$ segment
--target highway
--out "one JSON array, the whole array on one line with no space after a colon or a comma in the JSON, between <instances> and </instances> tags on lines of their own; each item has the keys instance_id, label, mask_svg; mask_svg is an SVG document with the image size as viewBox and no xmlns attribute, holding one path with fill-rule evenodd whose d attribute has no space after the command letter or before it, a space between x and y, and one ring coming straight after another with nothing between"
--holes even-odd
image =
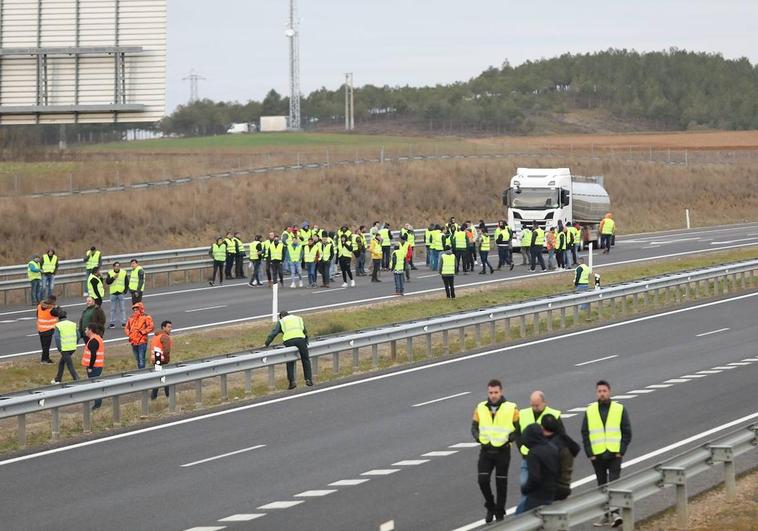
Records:
<instances>
[{"instance_id":1,"label":"highway","mask_svg":"<svg viewBox=\"0 0 758 531\"><path fill-rule=\"evenodd\" d=\"M249 288L247 281L233 280L221 286L210 287L206 284L176 286L147 292L144 298L146 308L156 323L169 318L174 324L174 331L179 332L270 318L271 310L271 291L267 288ZM704 252L754 246L758 244L758 222L749 224L633 235L617 238L617 245L607 257L597 252L593 258L598 267L680 256L695 256ZM290 289L288 278L279 293L279 308L304 312L372 303L394 299L394 285L391 274L383 272L381 284L370 283L369 277L357 277L357 288L341 288L341 277L328 289ZM39 340L36 333L34 308L26 307L10 307L0 310L0 359L39 354ZM507 281L544 275L540 272L530 273L527 267L521 266L521 257L516 257L516 268L512 271L501 271L491 275L472 274L457 276L456 287L491 285ZM406 296L421 295L443 291L439 276L425 267L422 259L406 288ZM83 304L76 299L62 302L69 310L70 318L78 320ZM105 341L121 341L125 340L121 329L106 331ZM543 274L559 274L565 276L567 292L572 284L572 272L555 272ZM490 253L490 264L497 265L497 253ZM109 318L110 302L105 300L103 308ZM127 301L127 314L131 310Z\"/></svg>"},{"instance_id":2,"label":"highway","mask_svg":"<svg viewBox=\"0 0 758 531\"><path fill-rule=\"evenodd\" d=\"M624 472L646 467L758 417L754 386L758 376L757 330L754 317L758 293L750 293L597 327L488 350L293 393L285 393L226 410L0 461L0 494L4 502L0 511L4 529L69 530L191 529L195 531L277 529L377 530L382 522L394 520L397 529L430 530L475 529L484 512L476 481L477 449L469 433L472 408L485 397L487 379L502 378L506 397L524 406L532 389L543 389L551 406L563 409L568 432L578 440L582 408L594 399L594 381L606 377L629 411L634 433ZM508 508L517 502L518 457L511 461ZM574 480L592 473L587 460L581 455L575 463Z\"/></svg>"}]
</instances>

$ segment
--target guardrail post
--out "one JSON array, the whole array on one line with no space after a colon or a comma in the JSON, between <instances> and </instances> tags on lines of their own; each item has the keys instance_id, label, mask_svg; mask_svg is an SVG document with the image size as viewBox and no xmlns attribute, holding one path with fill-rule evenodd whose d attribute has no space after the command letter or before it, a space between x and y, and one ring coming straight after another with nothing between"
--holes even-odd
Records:
<instances>
[{"instance_id":1,"label":"guardrail post","mask_svg":"<svg viewBox=\"0 0 758 531\"><path fill-rule=\"evenodd\" d=\"M627 313L627 297L622 295L621 299L620 312L621 317L625 317Z\"/></svg>"},{"instance_id":2,"label":"guardrail post","mask_svg":"<svg viewBox=\"0 0 758 531\"><path fill-rule=\"evenodd\" d=\"M681 303L681 286L676 286L674 287L675 291L675 301L677 304Z\"/></svg>"},{"instance_id":3,"label":"guardrail post","mask_svg":"<svg viewBox=\"0 0 758 531\"><path fill-rule=\"evenodd\" d=\"M92 426L91 418L92 412L90 404L91 402L87 401L82 403L83 417L83 433L90 433Z\"/></svg>"},{"instance_id":4,"label":"guardrail post","mask_svg":"<svg viewBox=\"0 0 758 531\"><path fill-rule=\"evenodd\" d=\"M378 368L379 364L378 344L372 344L372 366L374 369Z\"/></svg>"},{"instance_id":5,"label":"guardrail post","mask_svg":"<svg viewBox=\"0 0 758 531\"><path fill-rule=\"evenodd\" d=\"M112 396L112 426L116 427L120 426L120 396Z\"/></svg>"},{"instance_id":6,"label":"guardrail post","mask_svg":"<svg viewBox=\"0 0 758 531\"><path fill-rule=\"evenodd\" d=\"M476 346L477 348L481 347L481 325L476 323L475 328L475 338Z\"/></svg>"},{"instance_id":7,"label":"guardrail post","mask_svg":"<svg viewBox=\"0 0 758 531\"><path fill-rule=\"evenodd\" d=\"M560 329L565 329L566 325L566 309L567 308L563 307L560 310Z\"/></svg>"},{"instance_id":8,"label":"guardrail post","mask_svg":"<svg viewBox=\"0 0 758 531\"><path fill-rule=\"evenodd\" d=\"M526 316L521 314L520 319L520 329L519 327L520 337L523 339L526 335Z\"/></svg>"},{"instance_id":9,"label":"guardrail post","mask_svg":"<svg viewBox=\"0 0 758 531\"><path fill-rule=\"evenodd\" d=\"M711 453L711 458L714 463L723 462L724 466L725 482L725 491L727 501L736 501L737 494L736 489L736 470L735 466L732 446L722 445L708 445L708 448Z\"/></svg>"},{"instance_id":10,"label":"guardrail post","mask_svg":"<svg viewBox=\"0 0 758 531\"><path fill-rule=\"evenodd\" d=\"M465 352L466 348L465 343L465 327L461 327L458 329L459 343L460 348L459 352Z\"/></svg>"},{"instance_id":11,"label":"guardrail post","mask_svg":"<svg viewBox=\"0 0 758 531\"><path fill-rule=\"evenodd\" d=\"M572 325L575 326L577 325L579 318L579 305L575 305L571 308L573 308L573 318Z\"/></svg>"},{"instance_id":12,"label":"guardrail post","mask_svg":"<svg viewBox=\"0 0 758 531\"><path fill-rule=\"evenodd\" d=\"M319 373L319 366L320 368L319 362L320 358L319 357L315 357L311 359L312 365L312 372L314 380L317 380Z\"/></svg>"},{"instance_id":13,"label":"guardrail post","mask_svg":"<svg viewBox=\"0 0 758 531\"><path fill-rule=\"evenodd\" d=\"M26 414L21 414L17 416L17 439L19 447L24 448L26 445L27 438L26 437Z\"/></svg>"},{"instance_id":14,"label":"guardrail post","mask_svg":"<svg viewBox=\"0 0 758 531\"><path fill-rule=\"evenodd\" d=\"M588 302L586 305L586 320L591 320L592 310L592 302Z\"/></svg>"},{"instance_id":15,"label":"guardrail post","mask_svg":"<svg viewBox=\"0 0 758 531\"><path fill-rule=\"evenodd\" d=\"M141 392L141 398L142 412L141 417L146 419L149 415L149 392L146 390Z\"/></svg>"},{"instance_id":16,"label":"guardrail post","mask_svg":"<svg viewBox=\"0 0 758 531\"><path fill-rule=\"evenodd\" d=\"M631 490L613 489L608 489L609 501L609 506L623 509L622 510L623 526L623 531L634 531L635 526L634 519L634 502L633 493Z\"/></svg>"},{"instance_id":17,"label":"guardrail post","mask_svg":"<svg viewBox=\"0 0 758 531\"><path fill-rule=\"evenodd\" d=\"M663 294L663 299L664 305L668 305L670 301L670 288L668 287L664 287L666 288L662 288ZM661 290L660 288L658 291L658 298L660 298L660 294Z\"/></svg>"},{"instance_id":18,"label":"guardrail post","mask_svg":"<svg viewBox=\"0 0 758 531\"><path fill-rule=\"evenodd\" d=\"M268 387L270 391L275 390L276 386L275 366L271 364L268 368ZM312 370L314 377L317 373L318 366L317 359L319 358L312 358Z\"/></svg>"},{"instance_id":19,"label":"guardrail post","mask_svg":"<svg viewBox=\"0 0 758 531\"><path fill-rule=\"evenodd\" d=\"M413 338L409 336L406 340L406 348L408 360L409 362L413 362L414 361L413 348Z\"/></svg>"},{"instance_id":20,"label":"guardrail post","mask_svg":"<svg viewBox=\"0 0 758 531\"><path fill-rule=\"evenodd\" d=\"M58 440L60 435L60 424L59 409L56 407L51 410L51 436L52 440Z\"/></svg>"},{"instance_id":21,"label":"guardrail post","mask_svg":"<svg viewBox=\"0 0 758 531\"><path fill-rule=\"evenodd\" d=\"M339 374L340 370L340 352L336 352L332 354L333 374L335 375Z\"/></svg>"},{"instance_id":22,"label":"guardrail post","mask_svg":"<svg viewBox=\"0 0 758 531\"><path fill-rule=\"evenodd\" d=\"M174 412L176 411L176 385L173 385L169 386L169 395L168 399L169 405L169 411L173 413Z\"/></svg>"},{"instance_id":23,"label":"guardrail post","mask_svg":"<svg viewBox=\"0 0 758 531\"><path fill-rule=\"evenodd\" d=\"M729 276L730 275L726 274L723 277L723 292L724 294L728 294L730 290L729 281Z\"/></svg>"},{"instance_id":24,"label":"guardrail post","mask_svg":"<svg viewBox=\"0 0 758 531\"><path fill-rule=\"evenodd\" d=\"M747 285L747 273L743 271L741 275L741 287L743 290L746 289Z\"/></svg>"},{"instance_id":25,"label":"guardrail post","mask_svg":"<svg viewBox=\"0 0 758 531\"><path fill-rule=\"evenodd\" d=\"M443 345L444 353L445 355L449 355L450 351L449 346L449 334L448 330L443 330L442 334L443 336Z\"/></svg>"},{"instance_id":26,"label":"guardrail post","mask_svg":"<svg viewBox=\"0 0 758 531\"><path fill-rule=\"evenodd\" d=\"M547 332L552 332L553 328L553 311L549 309L546 313L546 326Z\"/></svg>"},{"instance_id":27,"label":"guardrail post","mask_svg":"<svg viewBox=\"0 0 758 531\"><path fill-rule=\"evenodd\" d=\"M532 317L532 335L537 337L540 333L541 323L541 317L539 312L535 312Z\"/></svg>"},{"instance_id":28,"label":"guardrail post","mask_svg":"<svg viewBox=\"0 0 758 531\"><path fill-rule=\"evenodd\" d=\"M681 528L687 528L688 522L688 501L686 479L685 469L681 467L667 467L663 466L661 469L664 484L673 484L676 488L676 504L677 526Z\"/></svg>"},{"instance_id":29,"label":"guardrail post","mask_svg":"<svg viewBox=\"0 0 758 531\"><path fill-rule=\"evenodd\" d=\"M491 322L490 320L490 344L495 344L497 339L496 327L496 323L493 319Z\"/></svg>"},{"instance_id":30,"label":"guardrail post","mask_svg":"<svg viewBox=\"0 0 758 531\"><path fill-rule=\"evenodd\" d=\"M511 328L511 319L509 318L505 318L504 321L504 340L507 340L506 341L510 339L512 335Z\"/></svg>"},{"instance_id":31,"label":"guardrail post","mask_svg":"<svg viewBox=\"0 0 758 531\"><path fill-rule=\"evenodd\" d=\"M221 376L220 374L220 386L221 400L223 401L227 401L228 399L228 393L227 376L226 374L222 374Z\"/></svg>"},{"instance_id":32,"label":"guardrail post","mask_svg":"<svg viewBox=\"0 0 758 531\"><path fill-rule=\"evenodd\" d=\"M203 407L202 392L202 380L195 380L195 400L196 408L199 409Z\"/></svg>"},{"instance_id":33,"label":"guardrail post","mask_svg":"<svg viewBox=\"0 0 758 531\"><path fill-rule=\"evenodd\" d=\"M252 395L253 391L252 380L252 369L248 369L244 371L244 391L246 396Z\"/></svg>"},{"instance_id":34,"label":"guardrail post","mask_svg":"<svg viewBox=\"0 0 758 531\"><path fill-rule=\"evenodd\" d=\"M358 349L357 347L352 349L352 372L354 373L359 369L360 365L359 348Z\"/></svg>"},{"instance_id":35,"label":"guardrail post","mask_svg":"<svg viewBox=\"0 0 758 531\"><path fill-rule=\"evenodd\" d=\"M542 529L546 531L564 531L570 529L570 520L567 512L553 509L543 509L538 511L543 523Z\"/></svg>"}]
</instances>

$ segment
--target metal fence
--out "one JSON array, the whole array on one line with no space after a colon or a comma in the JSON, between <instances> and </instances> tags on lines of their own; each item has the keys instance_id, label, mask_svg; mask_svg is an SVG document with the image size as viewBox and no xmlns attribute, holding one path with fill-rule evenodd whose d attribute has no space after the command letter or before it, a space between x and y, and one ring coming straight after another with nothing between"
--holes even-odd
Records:
<instances>
[{"instance_id":1,"label":"metal fence","mask_svg":"<svg viewBox=\"0 0 758 531\"><path fill-rule=\"evenodd\" d=\"M727 501L736 501L736 475L735 458L758 447L758 424L752 424L675 457L626 477L560 502L519 515L505 523L492 527L493 531L563 531L602 517L611 507L619 509L622 513L624 531L633 531L635 527L635 504L648 497L662 494L668 486L674 486L676 491L676 506L677 528L688 529L688 479L705 471L719 463L723 463L726 495Z\"/></svg>"},{"instance_id":2,"label":"metal fence","mask_svg":"<svg viewBox=\"0 0 758 531\"><path fill-rule=\"evenodd\" d=\"M724 294L734 290L754 287L758 260L754 260L621 284L597 290L544 298L511 305L495 307L364 331L326 337L310 343L310 354L313 359L314 376L318 374L318 359L330 355L335 373L340 371L340 353L351 353L353 370L359 368L361 349L371 349L371 362L374 369L379 366L379 349L389 347L391 354L395 353L399 342L405 342L409 361L413 361L414 341L422 341L428 357L433 357L433 336L441 337L444 354L450 354L450 333L457 333L460 351L465 350L465 330L473 327L476 346L482 346L482 327L488 327L490 342L496 342L498 326L504 327L506 336L511 333L512 322L518 321L519 337L525 337L529 318L533 330L541 330L543 321L547 332L566 327L568 312L572 323L576 323L583 313L589 320L595 309L599 317L622 317L641 304L647 305L649 297L663 298L665 304L672 293L676 301L698 297L704 291L708 294ZM51 411L51 430L53 439L58 438L60 431L60 408L82 405L84 431L91 430L90 401L111 397L113 406L113 422L118 424L120 417L120 397L133 393L141 393L143 415L149 415L148 392L157 387L170 386L169 410L176 411L176 385L194 384L197 403L202 403L203 380L218 377L222 400L228 399L228 376L243 374L245 394L251 395L253 371L268 371L268 388L275 389L276 366L298 359L297 349L284 347L257 351L241 352L168 366L159 371L149 369L89 380L84 380L0 396L0 419L17 417L19 445L26 443L26 415Z\"/></svg>"}]
</instances>

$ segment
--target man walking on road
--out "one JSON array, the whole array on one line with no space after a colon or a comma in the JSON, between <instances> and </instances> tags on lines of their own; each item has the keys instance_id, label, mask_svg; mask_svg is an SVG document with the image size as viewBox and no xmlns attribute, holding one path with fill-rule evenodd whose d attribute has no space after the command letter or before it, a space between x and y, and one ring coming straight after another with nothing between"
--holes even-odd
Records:
<instances>
[{"instance_id":1,"label":"man walking on road","mask_svg":"<svg viewBox=\"0 0 758 531\"><path fill-rule=\"evenodd\" d=\"M510 446L515 430L515 425L519 420L519 411L515 403L506 401L502 393L502 383L498 380L494 379L489 381L487 388L488 399L478 404L474 411L471 432L474 439L481 445L477 468L478 474L478 483L485 500L486 515L485 520L488 524L495 518L499 521L504 519L507 491L507 481L510 458ZM493 497L491 486L491 475L495 469L496 498Z\"/></svg>"},{"instance_id":2,"label":"man walking on road","mask_svg":"<svg viewBox=\"0 0 758 531\"><path fill-rule=\"evenodd\" d=\"M455 289L454 285L455 279L455 265L456 259L451 249L447 248L441 256L439 271L442 278L447 298L450 299L455 299Z\"/></svg>"},{"instance_id":3,"label":"man walking on road","mask_svg":"<svg viewBox=\"0 0 758 531\"><path fill-rule=\"evenodd\" d=\"M154 330L154 325L152 317L145 313L143 303L139 302L132 305L133 313L129 318L125 328L125 332L132 347L138 369L145 369L148 335Z\"/></svg>"},{"instance_id":4,"label":"man walking on road","mask_svg":"<svg viewBox=\"0 0 758 531\"><path fill-rule=\"evenodd\" d=\"M170 363L170 359L172 347L172 339L170 336L172 328L172 322L167 320L161 323L161 329L155 334L150 343L151 351L151 362L153 363L155 370L161 370L162 366ZM151 392L151 399L156 400L158 393L158 388L156 387ZM165 395L168 399L170 391L169 386L165 386L164 390Z\"/></svg>"},{"instance_id":5,"label":"man walking on road","mask_svg":"<svg viewBox=\"0 0 758 531\"><path fill-rule=\"evenodd\" d=\"M104 367L105 352L103 339L97 334L96 325L90 324L85 331L86 341L82 358L82 366L85 368L88 378L96 378L101 375ZM94 410L100 408L102 404L102 399L96 399L91 409Z\"/></svg>"},{"instance_id":6,"label":"man walking on road","mask_svg":"<svg viewBox=\"0 0 758 531\"><path fill-rule=\"evenodd\" d=\"M632 432L629 417L625 407L621 403L611 400L611 386L606 380L599 380L596 385L596 395L597 401L589 406L586 410L581 429L583 444L586 455L590 459L594 469L598 486L602 486L619 478L621 469L622 460L632 439ZM596 527L608 526L619 527L623 521L617 509L611 508L610 512L601 520L592 524Z\"/></svg>"},{"instance_id":7,"label":"man walking on road","mask_svg":"<svg viewBox=\"0 0 758 531\"><path fill-rule=\"evenodd\" d=\"M603 250L603 254L609 254L613 237L615 233L615 223L610 212L608 212L600 223L599 230L601 237L601 247Z\"/></svg>"},{"instance_id":8,"label":"man walking on road","mask_svg":"<svg viewBox=\"0 0 758 531\"><path fill-rule=\"evenodd\" d=\"M268 336L265 342L265 346L268 347L277 335L281 333L284 345L288 347L293 346L298 349L302 365L306 386L313 386L311 366L308 349L308 335L307 330L301 317L295 315L291 315L285 311L279 312L279 320ZM286 364L287 377L289 384L288 389L294 389L296 385L295 361L291 361Z\"/></svg>"},{"instance_id":9,"label":"man walking on road","mask_svg":"<svg viewBox=\"0 0 758 531\"><path fill-rule=\"evenodd\" d=\"M40 362L44 364L52 364L53 362L50 358L50 348L53 338L57 319L52 313L56 305L56 296L50 296L45 300L40 302L37 306L36 312L37 322L37 329L41 344L42 354Z\"/></svg>"},{"instance_id":10,"label":"man walking on road","mask_svg":"<svg viewBox=\"0 0 758 531\"><path fill-rule=\"evenodd\" d=\"M78 337L76 324L68 320L66 312L60 308L56 308L52 313L56 314L59 320L55 327L54 340L61 357L59 362L56 376L51 383L54 384L61 383L63 375L64 368L67 368L74 381L79 379L73 363L72 357L76 351Z\"/></svg>"}]
</instances>

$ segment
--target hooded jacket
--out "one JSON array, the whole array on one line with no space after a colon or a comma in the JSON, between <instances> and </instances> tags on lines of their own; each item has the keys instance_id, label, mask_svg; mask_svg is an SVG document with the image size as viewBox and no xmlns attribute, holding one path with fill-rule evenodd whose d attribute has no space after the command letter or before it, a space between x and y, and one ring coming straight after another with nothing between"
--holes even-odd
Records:
<instances>
[{"instance_id":1,"label":"hooded jacket","mask_svg":"<svg viewBox=\"0 0 758 531\"><path fill-rule=\"evenodd\" d=\"M146 344L148 339L148 334L153 331L154 325L152 317L144 313L144 305L141 303L137 303L132 307L137 309L129 318L125 327L125 332L131 345L137 345Z\"/></svg>"},{"instance_id":2,"label":"hooded jacket","mask_svg":"<svg viewBox=\"0 0 758 531\"><path fill-rule=\"evenodd\" d=\"M522 495L538 500L553 501L555 497L560 473L559 450L544 437L541 426L531 423L524 431L522 437L523 444L529 448L529 453L526 458L528 469L528 479L521 489Z\"/></svg>"}]
</instances>

